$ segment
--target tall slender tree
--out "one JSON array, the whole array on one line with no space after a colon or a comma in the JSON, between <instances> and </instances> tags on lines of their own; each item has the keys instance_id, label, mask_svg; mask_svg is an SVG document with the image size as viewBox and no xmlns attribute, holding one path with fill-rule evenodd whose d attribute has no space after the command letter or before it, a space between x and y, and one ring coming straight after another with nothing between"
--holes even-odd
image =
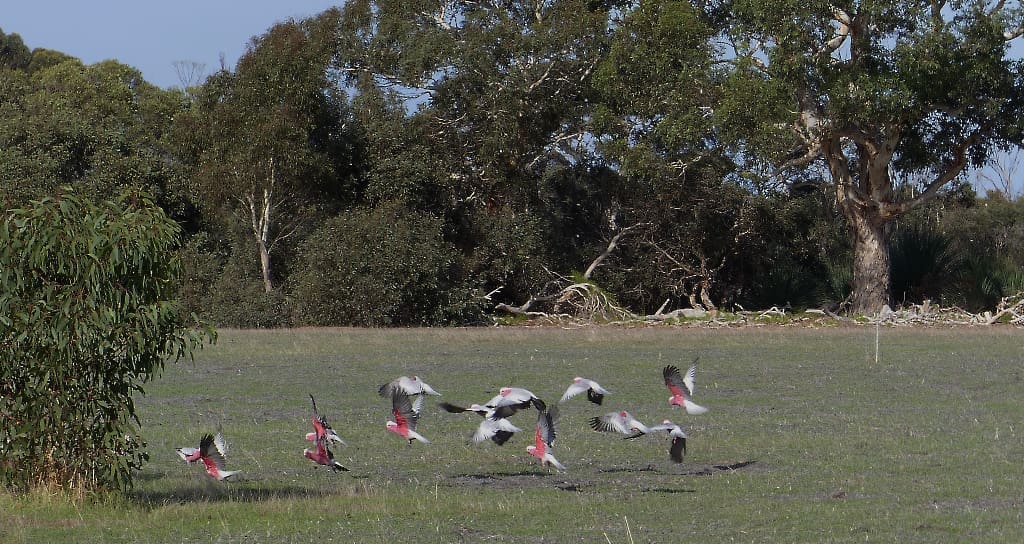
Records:
<instances>
[{"instance_id":1,"label":"tall slender tree","mask_svg":"<svg viewBox=\"0 0 1024 544\"><path fill-rule=\"evenodd\" d=\"M272 256L276 245L296 233L319 208L352 196L351 175L356 159L355 131L347 106L345 92L329 72L335 52L339 11L332 8L313 18L279 23L253 40L234 72L217 72L195 95L193 109L176 124L177 138L203 202L211 216L242 217L256 249L264 291L273 292L276 279Z\"/></svg>"}]
</instances>

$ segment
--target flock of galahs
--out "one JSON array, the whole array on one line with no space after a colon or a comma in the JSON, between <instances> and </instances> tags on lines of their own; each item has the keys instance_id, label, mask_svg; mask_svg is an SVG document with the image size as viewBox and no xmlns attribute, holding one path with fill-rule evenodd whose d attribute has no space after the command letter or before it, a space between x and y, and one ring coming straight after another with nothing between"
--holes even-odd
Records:
<instances>
[{"instance_id":1,"label":"flock of galahs","mask_svg":"<svg viewBox=\"0 0 1024 544\"><path fill-rule=\"evenodd\" d=\"M483 417L472 437L473 442L492 441L500 446L521 430L509 421L509 417L522 410L535 409L537 413L533 443L526 448L528 453L539 460L540 464L563 472L567 469L553 456L552 449L556 436L557 406L550 406L527 389L515 387L503 387L498 394L483 404L474 404L464 407L441 401L438 405L449 413L475 413ZM415 440L430 445L430 440L415 431L427 396L441 395L417 376L402 376L379 387L379 396L390 399L393 419L386 422L385 428L406 440L409 447ZM680 426L667 419L655 426L646 426L624 410L590 418L589 424L595 431L625 434L625 439L635 439L645 435L665 431L670 439L669 455L672 462L681 463L686 452L687 435ZM198 448L185 447L175 450L187 464L201 462L208 475L218 480L225 480L240 471L225 469L228 447L219 428L216 435L203 434ZM315 446L303 450L304 457L319 465L328 467L334 471L349 471L334 456L330 448L333 443L346 444L319 412L314 398L311 394L313 431L306 434L304 438ZM664 366L662 373L664 382L672 394L669 400L670 407L678 407L693 415L705 414L708 409L691 401L695 386L696 358L684 375L675 365ZM576 376L560 398L559 404L585 392L590 402L600 406L610 392L595 381Z\"/></svg>"}]
</instances>

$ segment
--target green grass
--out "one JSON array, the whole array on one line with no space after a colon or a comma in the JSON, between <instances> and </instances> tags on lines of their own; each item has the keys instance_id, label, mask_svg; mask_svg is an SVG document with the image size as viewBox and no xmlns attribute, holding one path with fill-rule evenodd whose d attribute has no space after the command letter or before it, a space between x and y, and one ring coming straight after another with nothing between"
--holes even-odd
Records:
<instances>
[{"instance_id":1,"label":"green grass","mask_svg":"<svg viewBox=\"0 0 1024 544\"><path fill-rule=\"evenodd\" d=\"M219 343L198 353L195 363L171 365L137 402L152 460L138 476L131 497L83 503L38 493L18 498L0 493L0 542L245 542L731 542L1024 542L1024 492L1021 487L1024 363L1020 330L1006 328L934 329L882 329L880 363L875 365L875 328L581 328L551 328L221 331ZM417 374L455 403L483 402L504 385L525 386L553 404L576 374L596 379L613 392L599 408L578 397L562 406L554 454L570 469L566 474L545 471L526 452L535 418L533 412L514 415L515 423L527 431L504 446L465 444L478 420L470 414L446 414L429 402L419 431L434 442L410 446L384 430L390 403L376 395L377 386L401 374ZM629 441L588 429L588 417L623 408L652 425L669 416L690 432L689 452L682 466L670 463L662 436ZM199 435L220 425L232 447L228 467L243 470L236 481L218 484L179 460L173 448L198 444ZM334 451L351 472L333 475L301 458L310 416L309 393L349 446ZM695 400L712 410L701 417L670 410L659 370L667 363L685 367L695 355L701 355Z\"/></svg>"}]
</instances>

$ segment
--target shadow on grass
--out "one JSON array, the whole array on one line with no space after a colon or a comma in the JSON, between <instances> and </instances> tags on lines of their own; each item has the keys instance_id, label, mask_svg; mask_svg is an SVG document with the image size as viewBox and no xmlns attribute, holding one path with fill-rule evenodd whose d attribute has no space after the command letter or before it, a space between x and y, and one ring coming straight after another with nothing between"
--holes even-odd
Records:
<instances>
[{"instance_id":1,"label":"shadow on grass","mask_svg":"<svg viewBox=\"0 0 1024 544\"><path fill-rule=\"evenodd\" d=\"M184 504L210 502L259 502L271 499L292 499L323 496L331 493L306 488L290 487L267 489L253 489L225 486L218 488L211 486L203 487L186 488L164 491L149 491L132 493L132 499L140 504L151 507L166 506L170 504Z\"/></svg>"},{"instance_id":2,"label":"shadow on grass","mask_svg":"<svg viewBox=\"0 0 1024 544\"><path fill-rule=\"evenodd\" d=\"M499 471L484 473L473 473L455 474L450 477L456 479L465 478L465 479L485 481L498 480L505 478L531 477L558 476L562 474L553 470L549 471L535 470L523 470L525 471L503 472Z\"/></svg>"},{"instance_id":3,"label":"shadow on grass","mask_svg":"<svg viewBox=\"0 0 1024 544\"><path fill-rule=\"evenodd\" d=\"M322 476L306 485L279 484L258 474L242 474L225 481L217 481L202 474L195 474L186 481L159 483L139 486L127 495L134 503L151 508L170 505L209 502L258 502L276 499L296 499L329 497L343 495L348 496L366 493L366 487L357 482L366 479L368 475L353 475L323 471ZM138 482L155 482L169 477L168 472L150 471L136 477ZM340 486L328 485L336 481L350 484Z\"/></svg>"},{"instance_id":4,"label":"shadow on grass","mask_svg":"<svg viewBox=\"0 0 1024 544\"><path fill-rule=\"evenodd\" d=\"M679 472L660 470L652 464L645 467L632 467L601 469L597 471L600 473L606 474L625 473L629 474L640 473L650 473L671 474L701 476L705 476L724 471L736 471L755 464L757 460L750 460L728 464L722 464L707 466L690 468Z\"/></svg>"},{"instance_id":5,"label":"shadow on grass","mask_svg":"<svg viewBox=\"0 0 1024 544\"><path fill-rule=\"evenodd\" d=\"M682 472L681 474L690 475L705 476L714 474L718 472L739 470L753 465L758 462L755 460L750 460L730 464L720 465L712 465L712 466L694 470Z\"/></svg>"},{"instance_id":6,"label":"shadow on grass","mask_svg":"<svg viewBox=\"0 0 1024 544\"><path fill-rule=\"evenodd\" d=\"M600 469L596 472L607 474L622 473L632 473L655 472L659 472L655 467L650 465L646 467L634 467L618 468Z\"/></svg>"},{"instance_id":7,"label":"shadow on grass","mask_svg":"<svg viewBox=\"0 0 1024 544\"><path fill-rule=\"evenodd\" d=\"M694 489L684 489L662 488L646 488L641 491L645 492L660 493L669 494L692 493L698 492Z\"/></svg>"}]
</instances>

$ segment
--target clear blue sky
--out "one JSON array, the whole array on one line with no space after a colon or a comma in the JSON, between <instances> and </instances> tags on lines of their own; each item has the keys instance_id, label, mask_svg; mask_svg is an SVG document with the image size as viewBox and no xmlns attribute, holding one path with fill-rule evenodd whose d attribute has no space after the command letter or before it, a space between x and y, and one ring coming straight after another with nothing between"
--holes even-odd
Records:
<instances>
[{"instance_id":1,"label":"clear blue sky","mask_svg":"<svg viewBox=\"0 0 1024 544\"><path fill-rule=\"evenodd\" d=\"M41 47L56 50L80 58L86 65L112 58L139 69L146 80L161 87L181 86L174 61L196 62L205 65L205 75L219 70L221 54L228 68L233 68L252 37L262 34L276 22L315 15L333 6L341 5L343 0L35 0L5 0L0 11L0 28L3 32L19 34L30 49Z\"/></svg>"}]
</instances>

